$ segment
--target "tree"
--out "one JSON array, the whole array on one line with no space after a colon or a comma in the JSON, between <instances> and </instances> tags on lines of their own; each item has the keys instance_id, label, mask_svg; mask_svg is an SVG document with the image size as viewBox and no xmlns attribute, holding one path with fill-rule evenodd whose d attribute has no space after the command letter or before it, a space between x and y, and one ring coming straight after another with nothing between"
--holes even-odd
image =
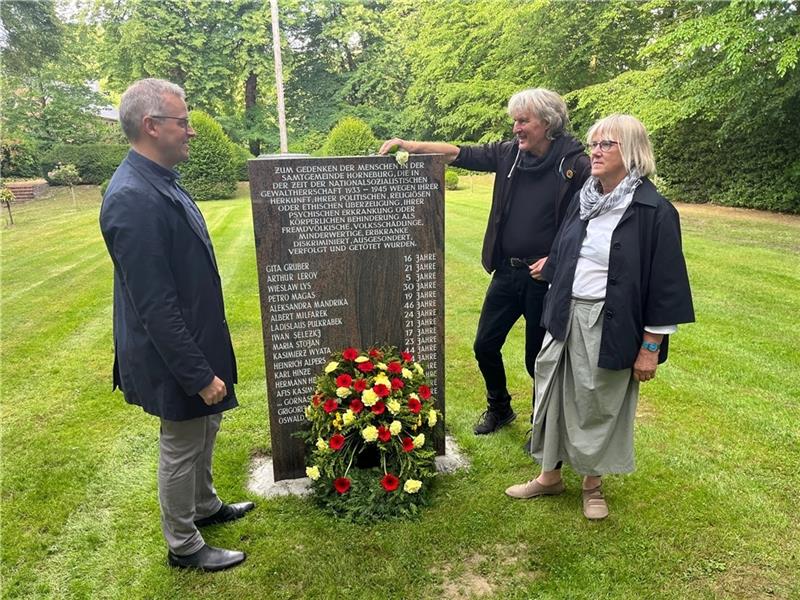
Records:
<instances>
[{"instance_id":1,"label":"tree","mask_svg":"<svg viewBox=\"0 0 800 600\"><path fill-rule=\"evenodd\" d=\"M3 85L6 91L0 100L0 115L5 135L34 142L45 149L58 142L83 143L96 141L102 136L103 126L92 115L98 107L107 104L107 100L90 88L88 82L95 77L87 60L87 30L76 24L64 24L57 20L53 1L33 2L1 2L0 7L5 31L8 56L3 69Z\"/></svg>"},{"instance_id":2,"label":"tree","mask_svg":"<svg viewBox=\"0 0 800 600\"><path fill-rule=\"evenodd\" d=\"M58 56L61 50L63 26L56 13L54 0L41 0L37 2L31 2L27 0L4 0L0 5L0 27L2 43L4 70L19 75L25 74L42 64Z\"/></svg>"},{"instance_id":3,"label":"tree","mask_svg":"<svg viewBox=\"0 0 800 600\"><path fill-rule=\"evenodd\" d=\"M272 96L268 91L273 80L268 11L260 0L234 0L230 3L211 0L167 0L157 3L146 0L130 0L122 4L112 0L95 0L90 17L98 23L101 34L100 64L110 89L121 92L133 81L145 77L157 77L167 79L183 87L190 107L218 115L237 141L246 141L255 155L260 151L260 145L268 140L273 132L267 116Z\"/></svg>"}]
</instances>

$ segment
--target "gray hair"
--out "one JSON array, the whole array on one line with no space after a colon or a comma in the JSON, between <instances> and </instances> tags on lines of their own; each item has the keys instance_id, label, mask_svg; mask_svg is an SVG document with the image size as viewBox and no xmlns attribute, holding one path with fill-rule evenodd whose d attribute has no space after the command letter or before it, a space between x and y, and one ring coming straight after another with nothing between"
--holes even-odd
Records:
<instances>
[{"instance_id":1,"label":"gray hair","mask_svg":"<svg viewBox=\"0 0 800 600\"><path fill-rule=\"evenodd\" d=\"M126 138L130 141L134 141L139 137L142 120L146 115L162 114L164 110L164 97L168 95L175 96L183 100L185 96L183 89L177 85L166 80L150 78L134 81L122 95L119 109L120 123Z\"/></svg>"},{"instance_id":2,"label":"gray hair","mask_svg":"<svg viewBox=\"0 0 800 600\"><path fill-rule=\"evenodd\" d=\"M635 166L642 176L650 176L656 173L656 167L654 154L648 134L643 124L633 116L625 114L613 114L596 122L589 130L587 134L587 143L591 143L595 137L606 137L618 142L623 163L628 174Z\"/></svg>"},{"instance_id":3,"label":"gray hair","mask_svg":"<svg viewBox=\"0 0 800 600\"><path fill-rule=\"evenodd\" d=\"M545 123L547 130L547 138L552 140L561 135L569 125L569 121L566 104L559 94L543 88L532 88L518 92L511 97L508 104L508 114L513 118L520 116L532 116Z\"/></svg>"}]
</instances>

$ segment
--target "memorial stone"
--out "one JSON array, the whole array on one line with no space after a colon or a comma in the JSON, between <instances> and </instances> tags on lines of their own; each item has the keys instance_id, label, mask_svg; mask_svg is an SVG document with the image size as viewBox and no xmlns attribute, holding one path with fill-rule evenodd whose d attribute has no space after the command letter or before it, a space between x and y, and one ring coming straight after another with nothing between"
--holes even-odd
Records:
<instances>
[{"instance_id":1,"label":"memorial stone","mask_svg":"<svg viewBox=\"0 0 800 600\"><path fill-rule=\"evenodd\" d=\"M274 473L275 481L304 476L304 445L293 434L305 425L304 409L314 391L316 378L332 353L350 346L365 349L374 345L390 344L409 351L425 367L439 408L444 414L444 158L440 155L412 155L403 166L390 156L324 158L266 157L248 162L260 291ZM437 452L444 453L444 439L437 440Z\"/></svg>"}]
</instances>

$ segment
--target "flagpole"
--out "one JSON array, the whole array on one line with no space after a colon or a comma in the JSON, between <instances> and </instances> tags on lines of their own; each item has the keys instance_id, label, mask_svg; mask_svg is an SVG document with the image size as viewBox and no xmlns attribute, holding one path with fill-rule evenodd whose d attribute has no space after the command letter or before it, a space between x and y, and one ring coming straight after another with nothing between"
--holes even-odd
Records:
<instances>
[{"instance_id":1,"label":"flagpole","mask_svg":"<svg viewBox=\"0 0 800 600\"><path fill-rule=\"evenodd\" d=\"M280 42L280 36L278 10L277 0L270 0L272 30L273 38L273 47L277 96L280 143L280 152L283 154L288 153L288 146L286 125L284 95L282 71L282 64Z\"/></svg>"}]
</instances>

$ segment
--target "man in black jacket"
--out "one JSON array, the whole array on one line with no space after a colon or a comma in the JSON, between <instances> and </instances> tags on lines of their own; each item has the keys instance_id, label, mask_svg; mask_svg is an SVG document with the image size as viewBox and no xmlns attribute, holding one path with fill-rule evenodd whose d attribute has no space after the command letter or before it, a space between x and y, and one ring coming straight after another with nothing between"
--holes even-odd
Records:
<instances>
[{"instance_id":1,"label":"man in black jacket","mask_svg":"<svg viewBox=\"0 0 800 600\"><path fill-rule=\"evenodd\" d=\"M508 113L514 120L512 140L473 146L458 147L448 143L410 141L394 138L385 142L379 151L385 154L395 147L414 153L443 153L451 165L477 171L495 172L493 198L482 250L482 264L487 272L494 273L483 304L473 349L487 389L487 408L473 430L479 435L491 433L517 418L512 408L501 351L509 332L521 315L526 318L526 369L533 379L536 356L541 348L545 331L540 324L543 300L548 285L540 277L552 243L570 200L589 176L589 160L581 143L566 132L568 121L566 105L561 97L552 91L538 88L520 91L509 100Z\"/></svg>"},{"instance_id":2,"label":"man in black jacket","mask_svg":"<svg viewBox=\"0 0 800 600\"><path fill-rule=\"evenodd\" d=\"M223 411L238 406L233 388L237 380L236 361L225 316L220 278L211 241L202 214L179 181L173 166L188 158L188 141L193 137L182 88L163 80L145 79L132 84L120 99L120 122L132 148L115 172L106 191L100 213L100 226L114 266L114 387L120 387L127 401L160 418L158 482L163 532L169 548L168 561L172 566L213 571L231 567L244 561L245 553L206 546L198 527L237 519L253 508L253 503L223 504L213 487L211 465L213 448Z\"/></svg>"}]
</instances>

